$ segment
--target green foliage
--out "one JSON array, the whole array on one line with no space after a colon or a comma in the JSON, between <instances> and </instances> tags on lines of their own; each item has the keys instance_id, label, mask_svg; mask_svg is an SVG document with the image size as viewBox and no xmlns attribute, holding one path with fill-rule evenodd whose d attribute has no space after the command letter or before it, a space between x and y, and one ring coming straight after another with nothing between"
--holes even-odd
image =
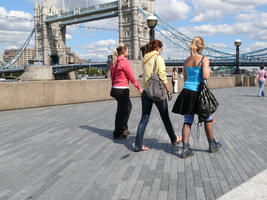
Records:
<instances>
[{"instance_id":1,"label":"green foliage","mask_svg":"<svg viewBox=\"0 0 267 200\"><path fill-rule=\"evenodd\" d=\"M98 69L94 68L90 68L86 70L86 71L89 77L90 76L96 76L100 75L100 73Z\"/></svg>"},{"instance_id":2,"label":"green foliage","mask_svg":"<svg viewBox=\"0 0 267 200\"><path fill-rule=\"evenodd\" d=\"M248 75L249 74L247 70L246 69L242 69L241 72L243 74Z\"/></svg>"},{"instance_id":3,"label":"green foliage","mask_svg":"<svg viewBox=\"0 0 267 200\"><path fill-rule=\"evenodd\" d=\"M102 75L103 75L107 76L108 70L102 70Z\"/></svg>"},{"instance_id":4,"label":"green foliage","mask_svg":"<svg viewBox=\"0 0 267 200\"><path fill-rule=\"evenodd\" d=\"M79 70L78 73L78 75L84 75L85 73L85 71Z\"/></svg>"}]
</instances>

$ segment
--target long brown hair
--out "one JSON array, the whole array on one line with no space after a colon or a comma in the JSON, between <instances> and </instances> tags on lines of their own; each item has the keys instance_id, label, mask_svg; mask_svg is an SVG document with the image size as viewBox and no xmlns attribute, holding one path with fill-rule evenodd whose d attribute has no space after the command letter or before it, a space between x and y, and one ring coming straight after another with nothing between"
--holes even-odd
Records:
<instances>
[{"instance_id":1,"label":"long brown hair","mask_svg":"<svg viewBox=\"0 0 267 200\"><path fill-rule=\"evenodd\" d=\"M123 54L127 51L128 47L128 46L123 44L119 44L119 46L113 50L113 56L112 54L113 60L113 67L115 67L117 63L117 57Z\"/></svg>"},{"instance_id":2,"label":"long brown hair","mask_svg":"<svg viewBox=\"0 0 267 200\"><path fill-rule=\"evenodd\" d=\"M147 44L145 49L145 53L148 53L157 49L158 48L162 48L163 45L161 41L157 40L153 40L151 41Z\"/></svg>"}]
</instances>

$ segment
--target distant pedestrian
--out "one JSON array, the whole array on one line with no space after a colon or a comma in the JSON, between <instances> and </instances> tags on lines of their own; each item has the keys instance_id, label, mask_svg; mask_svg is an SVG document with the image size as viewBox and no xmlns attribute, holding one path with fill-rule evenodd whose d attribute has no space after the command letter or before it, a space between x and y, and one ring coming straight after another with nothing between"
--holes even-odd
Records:
<instances>
[{"instance_id":1,"label":"distant pedestrian","mask_svg":"<svg viewBox=\"0 0 267 200\"><path fill-rule=\"evenodd\" d=\"M172 79L173 93L178 93L178 74L177 69L175 66L173 69L172 75Z\"/></svg>"},{"instance_id":2,"label":"distant pedestrian","mask_svg":"<svg viewBox=\"0 0 267 200\"><path fill-rule=\"evenodd\" d=\"M189 145L189 140L191 129L192 124L194 120L194 116L197 112L197 103L199 87L200 82L206 80L210 77L210 73L209 60L206 56L202 56L202 52L205 47L204 40L200 37L195 37L192 41L190 45L191 56L187 58L183 67L184 87L177 99L174 105L172 112L184 115L184 122L182 130L183 144L181 158L185 158L195 155ZM212 115L205 120L205 130L206 134L209 144L209 152L214 152L218 150L222 146L222 142L216 142L213 136L213 128L212 124L213 120Z\"/></svg>"},{"instance_id":3,"label":"distant pedestrian","mask_svg":"<svg viewBox=\"0 0 267 200\"><path fill-rule=\"evenodd\" d=\"M267 73L264 69L264 65L262 65L264 64L260 65L260 70L257 72L256 79L258 79L259 89L258 95L256 96L260 97L262 97L260 96L264 97L264 89L265 81L267 74Z\"/></svg>"},{"instance_id":4,"label":"distant pedestrian","mask_svg":"<svg viewBox=\"0 0 267 200\"><path fill-rule=\"evenodd\" d=\"M144 57L144 77L143 75L144 90L141 96L142 106L142 116L139 124L135 141L135 152L141 151L145 151L149 149L149 148L142 145L145 131L149 119L153 104L155 104L160 114L162 120L173 145L177 144L182 140L181 136L176 136L171 122L169 116L167 99L158 102L151 99L148 95L146 90L150 79L153 72L153 68L156 61L156 72L163 83L167 91L169 101L172 99L171 94L168 87L168 83L166 73L166 68L164 59L159 55L162 51L162 45L161 41L157 40L151 40L146 47L146 53Z\"/></svg>"},{"instance_id":5,"label":"distant pedestrian","mask_svg":"<svg viewBox=\"0 0 267 200\"><path fill-rule=\"evenodd\" d=\"M110 70L112 82L111 96L115 98L117 102L117 110L115 120L115 129L113 133L113 139L122 138L126 138L130 133L128 129L128 122L132 107L132 105L129 96L129 81L131 81L136 88L137 88L141 94L142 90L139 84L135 78L133 72L130 62L127 60L128 54L128 47L122 44L113 50L113 61L111 65Z\"/></svg>"}]
</instances>

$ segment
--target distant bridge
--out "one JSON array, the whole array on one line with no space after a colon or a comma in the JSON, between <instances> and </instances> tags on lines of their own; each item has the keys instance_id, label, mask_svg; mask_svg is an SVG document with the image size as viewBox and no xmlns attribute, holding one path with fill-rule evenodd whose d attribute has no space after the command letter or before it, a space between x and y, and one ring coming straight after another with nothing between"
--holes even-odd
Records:
<instances>
[{"instance_id":1,"label":"distant bridge","mask_svg":"<svg viewBox=\"0 0 267 200\"><path fill-rule=\"evenodd\" d=\"M89 68L106 69L107 69L107 62L93 62L95 63L81 64L74 64L58 65L54 65L52 66L53 70L53 73L56 74L69 73L67 72L75 71L80 69ZM16 68L11 68L1 69L0 67L0 73L5 73L20 72L24 72L24 67L14 67Z\"/></svg>"},{"instance_id":2,"label":"distant bridge","mask_svg":"<svg viewBox=\"0 0 267 200\"><path fill-rule=\"evenodd\" d=\"M35 32L35 44L36 52L35 59L41 61L45 65L53 65L54 74L66 73L84 68L91 68L93 67L103 69L107 68L107 62L84 64L66 64L66 53L65 42L66 26L69 25L115 17L119 16L119 41L129 45L129 57L134 60L141 58L140 47L148 42L148 37L146 20L149 15L154 15L158 18L158 22L156 29L159 39L164 39L164 45L174 47L176 52L180 53L179 60L166 60L166 66L183 66L185 58L189 55L188 46L192 39L175 28L154 12L155 0L149 0L144 1L134 0L130 1L120 0L114 0L113 2L105 3L83 8L76 8L71 11L65 11L64 5L62 8L48 7L47 1L43 1L42 6L35 0L34 15L34 27L26 41L15 56L8 63L0 62L4 65L0 68L0 73L7 72L19 72L24 71L24 67L15 67L13 66L22 55ZM229 52L225 52L207 45L203 53L210 58L210 66L236 66L235 54ZM240 54L240 59L239 66L254 67L262 64L267 65L267 48ZM44 37L43 32L47 32ZM54 43L50 44L52 40ZM57 63L61 65L54 65Z\"/></svg>"},{"instance_id":3,"label":"distant bridge","mask_svg":"<svg viewBox=\"0 0 267 200\"><path fill-rule=\"evenodd\" d=\"M74 64L56 65L52 65L54 74L59 74L66 73L77 70L87 68L107 69L109 69L109 66L107 66L107 62L92 62L94 63L82 64ZM225 66L236 66L236 64L235 60L230 60L232 59L226 60L217 60L210 59L210 66L218 66L216 67ZM255 61L257 60L249 61L242 61L242 59L239 63L239 66L250 67L257 67L261 64L267 66L267 61ZM166 66L170 67L173 66L183 66L184 64L184 60L166 60L165 62ZM16 67L18 68L14 68L0 69L0 73L17 72L22 72L24 71L24 67Z\"/></svg>"},{"instance_id":4,"label":"distant bridge","mask_svg":"<svg viewBox=\"0 0 267 200\"><path fill-rule=\"evenodd\" d=\"M236 66L236 61L233 59L225 60L221 60L215 59L217 60L211 59L210 60L210 66L219 66L217 67L224 66ZM256 67L260 65L261 64L265 64L263 65L267 66L267 61L255 61L257 60L249 61L241 61L243 60L239 61L239 66L252 67ZM166 60L165 62L166 66L183 66L185 60Z\"/></svg>"}]
</instances>

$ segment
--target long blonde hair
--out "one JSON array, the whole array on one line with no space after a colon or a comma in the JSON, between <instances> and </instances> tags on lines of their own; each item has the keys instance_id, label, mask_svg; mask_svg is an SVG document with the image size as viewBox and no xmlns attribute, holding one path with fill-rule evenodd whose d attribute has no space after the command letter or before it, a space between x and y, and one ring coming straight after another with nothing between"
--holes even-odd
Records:
<instances>
[{"instance_id":1,"label":"long blonde hair","mask_svg":"<svg viewBox=\"0 0 267 200\"><path fill-rule=\"evenodd\" d=\"M117 57L123 54L127 51L128 47L128 46L123 44L119 44L119 46L113 50L113 56L112 54L113 60L113 67L115 67L117 63Z\"/></svg>"},{"instance_id":2,"label":"long blonde hair","mask_svg":"<svg viewBox=\"0 0 267 200\"><path fill-rule=\"evenodd\" d=\"M194 37L189 47L190 47L190 51L192 55L198 54L197 53L202 51L205 47L204 39L202 37L198 36Z\"/></svg>"}]
</instances>

